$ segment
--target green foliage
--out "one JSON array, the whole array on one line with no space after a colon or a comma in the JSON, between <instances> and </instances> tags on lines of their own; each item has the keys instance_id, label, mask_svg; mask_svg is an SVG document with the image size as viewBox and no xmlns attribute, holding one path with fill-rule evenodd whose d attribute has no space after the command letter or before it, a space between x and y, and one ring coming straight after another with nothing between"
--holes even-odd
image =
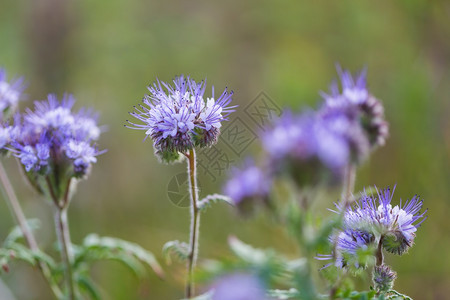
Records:
<instances>
[{"instance_id":1,"label":"green foliage","mask_svg":"<svg viewBox=\"0 0 450 300\"><path fill-rule=\"evenodd\" d=\"M84 240L82 246L76 247L75 256L73 266L75 270L82 270L87 267L87 264L100 260L115 260L123 263L133 271L138 277L143 277L145 273L144 265L150 267L159 277L163 277L163 271L153 254L136 244L116 238L108 237L100 237L96 234L89 234Z\"/></svg>"},{"instance_id":2,"label":"green foliage","mask_svg":"<svg viewBox=\"0 0 450 300\"><path fill-rule=\"evenodd\" d=\"M10 232L3 243L2 247L0 250L0 264L5 271L9 270L8 264L14 261L23 261L29 264L33 267L37 267L39 263L46 264L52 272L54 274L60 274L58 267L52 258L43 252L41 251L33 251L18 241L23 240L23 234L19 226L15 226ZM33 230L39 229L40 224L39 220L35 219L27 220L28 227Z\"/></svg>"},{"instance_id":3,"label":"green foliage","mask_svg":"<svg viewBox=\"0 0 450 300\"><path fill-rule=\"evenodd\" d=\"M202 199L203 200L198 201L197 206L200 211L204 211L208 208L211 207L212 204L219 202L223 202L228 204L232 206L234 205L232 199L224 195L218 194L211 194L213 195L209 195Z\"/></svg>"},{"instance_id":4,"label":"green foliage","mask_svg":"<svg viewBox=\"0 0 450 300\"><path fill-rule=\"evenodd\" d=\"M164 246L162 251L167 263L171 265L171 255L175 256L178 260L183 261L187 259L189 255L190 249L189 251L189 246L187 243L178 241L179 240L174 240L176 241L172 241L166 242Z\"/></svg>"}]
</instances>

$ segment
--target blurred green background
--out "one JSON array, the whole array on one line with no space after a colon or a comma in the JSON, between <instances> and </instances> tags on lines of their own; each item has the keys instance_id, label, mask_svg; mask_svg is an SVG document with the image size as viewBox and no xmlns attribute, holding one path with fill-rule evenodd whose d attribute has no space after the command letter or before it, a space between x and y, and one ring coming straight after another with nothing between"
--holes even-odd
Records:
<instances>
[{"instance_id":1,"label":"blurred green background","mask_svg":"<svg viewBox=\"0 0 450 300\"><path fill-rule=\"evenodd\" d=\"M335 62L354 71L367 65L369 86L373 94L382 99L391 125L391 135L386 146L378 150L358 172L357 188L375 184L381 187L397 183L396 198L409 198L417 192L424 198L429 217L419 230L415 245L408 255L400 257L389 256L388 261L399 274L396 289L418 299L448 299L450 292L450 181L450 120L450 2L417 0L379 1L279 1L257 0L204 1L34 0L0 0L0 66L6 68L9 75L23 75L29 84L26 91L29 100L20 105L31 106L31 100L45 98L47 93L54 92L60 96L67 90L78 98L77 107L90 106L101 112L101 122L109 127L100 140L100 147L109 151L98 159L89 180L81 183L70 209L70 223L73 242L78 243L90 232L127 239L139 243L160 257L162 245L168 240L188 238L188 209L174 206L167 197L167 185L173 176L186 170L184 165L166 166L157 163L150 141L142 142L144 133L123 128L129 112L146 92L146 86L157 78L167 81L179 73L189 74L199 80L205 77L220 90L227 86L235 91L234 101L244 109L262 90L281 107L317 106L319 99L318 90L325 90L336 75ZM201 257L217 258L228 253L226 239L231 234L260 247L273 247L293 256L296 250L278 225L261 214L252 219L242 220L227 206L217 205L202 216ZM108 299L177 299L182 296L184 264L163 265L168 274L164 282L150 272L147 279L139 281L121 264L105 262L94 265L92 272ZM32 191L21 178L14 160L8 160L6 164L28 216L41 218L43 223L38 235L42 247L52 251L54 236L50 207ZM0 277L19 299L50 299L50 295L38 272L18 263ZM4 237L14 224L5 202L0 201L0 239ZM213 180L201 173L202 195L220 190L224 175ZM245 153L257 150L256 142ZM330 196L330 205L338 196ZM247 123L256 130L255 123Z\"/></svg>"}]
</instances>

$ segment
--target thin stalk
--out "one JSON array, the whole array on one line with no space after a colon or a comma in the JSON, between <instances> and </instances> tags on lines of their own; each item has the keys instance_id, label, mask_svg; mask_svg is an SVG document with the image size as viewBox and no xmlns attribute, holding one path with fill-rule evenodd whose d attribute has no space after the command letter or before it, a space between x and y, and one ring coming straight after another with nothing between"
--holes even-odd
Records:
<instances>
[{"instance_id":1,"label":"thin stalk","mask_svg":"<svg viewBox=\"0 0 450 300\"><path fill-rule=\"evenodd\" d=\"M382 236L379 241L376 253L376 266L381 266L383 264L384 260L382 248L382 244L383 244L384 237Z\"/></svg>"},{"instance_id":2,"label":"thin stalk","mask_svg":"<svg viewBox=\"0 0 450 300\"><path fill-rule=\"evenodd\" d=\"M61 254L62 261L64 266L65 279L68 299L72 300L76 299L75 295L75 285L72 270L73 255L72 250L72 246L70 238L70 234L67 216L67 211L69 204L69 199L70 179L67 185L65 193L62 200L55 198L55 194L52 187L49 179L47 178L48 185L50 193L53 199L55 211L55 228Z\"/></svg>"},{"instance_id":3,"label":"thin stalk","mask_svg":"<svg viewBox=\"0 0 450 300\"><path fill-rule=\"evenodd\" d=\"M26 219L17 197L7 175L3 165L0 160L0 180L3 186L5 194L5 198L12 213L21 230L26 242L32 252L39 252L40 250L37 243L35 238L27 224ZM38 266L45 279L46 279L52 291L57 298L61 298L62 293L58 286L54 282L51 277L51 272L47 265L39 261Z\"/></svg>"},{"instance_id":4,"label":"thin stalk","mask_svg":"<svg viewBox=\"0 0 450 300\"><path fill-rule=\"evenodd\" d=\"M350 163L346 166L345 175L343 185L343 193L344 207L345 209L351 204L352 200L352 194L354 190L355 183L356 177L356 167L354 164Z\"/></svg>"},{"instance_id":5,"label":"thin stalk","mask_svg":"<svg viewBox=\"0 0 450 300\"><path fill-rule=\"evenodd\" d=\"M4 168L2 162L0 162L0 180L4 188L6 196L7 203L8 203L12 213L18 224L30 249L33 251L38 251L38 246L36 241L26 221L26 218L21 208L20 204L11 184Z\"/></svg>"},{"instance_id":6,"label":"thin stalk","mask_svg":"<svg viewBox=\"0 0 450 300\"><path fill-rule=\"evenodd\" d=\"M192 297L194 293L193 274L198 253L198 242L199 234L200 216L198 207L197 203L198 199L197 176L196 175L196 154L194 149L191 149L187 155L188 161L188 166L189 188L191 203L191 216L190 239L190 249L187 266L188 270L186 289L186 296L188 299Z\"/></svg>"},{"instance_id":7,"label":"thin stalk","mask_svg":"<svg viewBox=\"0 0 450 300\"><path fill-rule=\"evenodd\" d=\"M356 167L354 163L350 163L346 166L345 171L343 185L342 194L342 198L341 202L342 212L341 218L343 218L345 213L351 204L353 199L352 200L352 195L354 191L355 182L356 178ZM340 282L338 282L330 288L330 299L335 299L337 290ZM337 249L336 250L337 245L337 241L338 237L336 236L333 242L333 252L332 250L334 260L336 259Z\"/></svg>"}]
</instances>

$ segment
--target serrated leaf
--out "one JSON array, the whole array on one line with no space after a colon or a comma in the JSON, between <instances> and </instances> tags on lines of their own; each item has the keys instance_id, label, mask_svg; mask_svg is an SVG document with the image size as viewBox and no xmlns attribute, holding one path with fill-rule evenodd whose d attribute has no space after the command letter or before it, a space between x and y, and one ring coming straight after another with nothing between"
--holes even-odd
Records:
<instances>
[{"instance_id":1,"label":"serrated leaf","mask_svg":"<svg viewBox=\"0 0 450 300\"><path fill-rule=\"evenodd\" d=\"M224 195L218 194L213 194L207 196L201 200L197 202L197 206L200 211L204 211L212 205L213 203L224 202L232 206L234 206L234 204L231 198Z\"/></svg>"},{"instance_id":2,"label":"serrated leaf","mask_svg":"<svg viewBox=\"0 0 450 300\"><path fill-rule=\"evenodd\" d=\"M175 255L180 261L182 261L186 260L189 256L190 250L189 251L189 246L187 243L178 241L179 240L174 240L176 241L170 241L164 244L162 251L167 263L171 265L171 255Z\"/></svg>"},{"instance_id":3,"label":"serrated leaf","mask_svg":"<svg viewBox=\"0 0 450 300\"><path fill-rule=\"evenodd\" d=\"M278 290L280 289L268 290L267 292L267 296L279 300L294 299L299 297L300 295L299 291L293 288L292 288L288 290Z\"/></svg>"},{"instance_id":4,"label":"serrated leaf","mask_svg":"<svg viewBox=\"0 0 450 300\"><path fill-rule=\"evenodd\" d=\"M143 263L151 268L159 277L163 278L163 270L152 253L146 250L137 244L116 238L108 237L100 237L95 234L90 234L85 239L82 246L78 247L76 254L74 265L76 267L86 261L101 260L118 260L126 265L138 275L142 275L144 271L141 265Z\"/></svg>"}]
</instances>

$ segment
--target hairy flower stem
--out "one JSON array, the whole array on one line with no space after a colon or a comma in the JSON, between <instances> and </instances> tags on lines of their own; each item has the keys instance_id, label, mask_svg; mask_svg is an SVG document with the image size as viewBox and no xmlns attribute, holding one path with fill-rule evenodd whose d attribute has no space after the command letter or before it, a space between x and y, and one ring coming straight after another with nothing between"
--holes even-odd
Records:
<instances>
[{"instance_id":1,"label":"hairy flower stem","mask_svg":"<svg viewBox=\"0 0 450 300\"><path fill-rule=\"evenodd\" d=\"M191 204L191 219L189 253L187 266L188 270L186 289L185 295L188 299L192 297L194 293L193 274L196 261L198 253L198 241L199 235L200 217L199 210L197 205L198 197L198 193L196 171L196 154L194 149L191 149L187 155L188 161L188 166L189 188Z\"/></svg>"},{"instance_id":2,"label":"hairy flower stem","mask_svg":"<svg viewBox=\"0 0 450 300\"><path fill-rule=\"evenodd\" d=\"M67 211L69 204L69 199L70 179L67 185L66 190L64 194L63 199L57 199L54 192L49 180L47 180L51 196L54 203L55 211L54 217L55 219L55 228L61 254L62 261L64 265L64 269L67 293L67 299L72 300L76 299L74 278L72 272L72 265L73 259L72 246L70 238L70 234L67 217Z\"/></svg>"},{"instance_id":3,"label":"hairy flower stem","mask_svg":"<svg viewBox=\"0 0 450 300\"><path fill-rule=\"evenodd\" d=\"M376 256L376 266L381 266L383 264L384 260L382 249L382 245L383 243L384 237L382 236L379 241L375 256Z\"/></svg>"},{"instance_id":4,"label":"hairy flower stem","mask_svg":"<svg viewBox=\"0 0 450 300\"><path fill-rule=\"evenodd\" d=\"M356 167L353 163L349 163L346 168L345 171L345 175L343 185L343 190L342 194L344 202L344 204L345 210L351 204L352 200L352 194L354 190L355 183L356 177Z\"/></svg>"},{"instance_id":5,"label":"hairy flower stem","mask_svg":"<svg viewBox=\"0 0 450 300\"><path fill-rule=\"evenodd\" d=\"M14 190L1 161L0 162L0 180L5 192L5 198L12 213L17 222L28 245L31 251L36 252L40 251L37 243L35 238L26 221L26 218L24 214ZM44 277L47 281L52 291L57 298L61 298L62 294L60 289L54 282L51 277L51 272L47 265L39 261L38 266Z\"/></svg>"}]
</instances>

